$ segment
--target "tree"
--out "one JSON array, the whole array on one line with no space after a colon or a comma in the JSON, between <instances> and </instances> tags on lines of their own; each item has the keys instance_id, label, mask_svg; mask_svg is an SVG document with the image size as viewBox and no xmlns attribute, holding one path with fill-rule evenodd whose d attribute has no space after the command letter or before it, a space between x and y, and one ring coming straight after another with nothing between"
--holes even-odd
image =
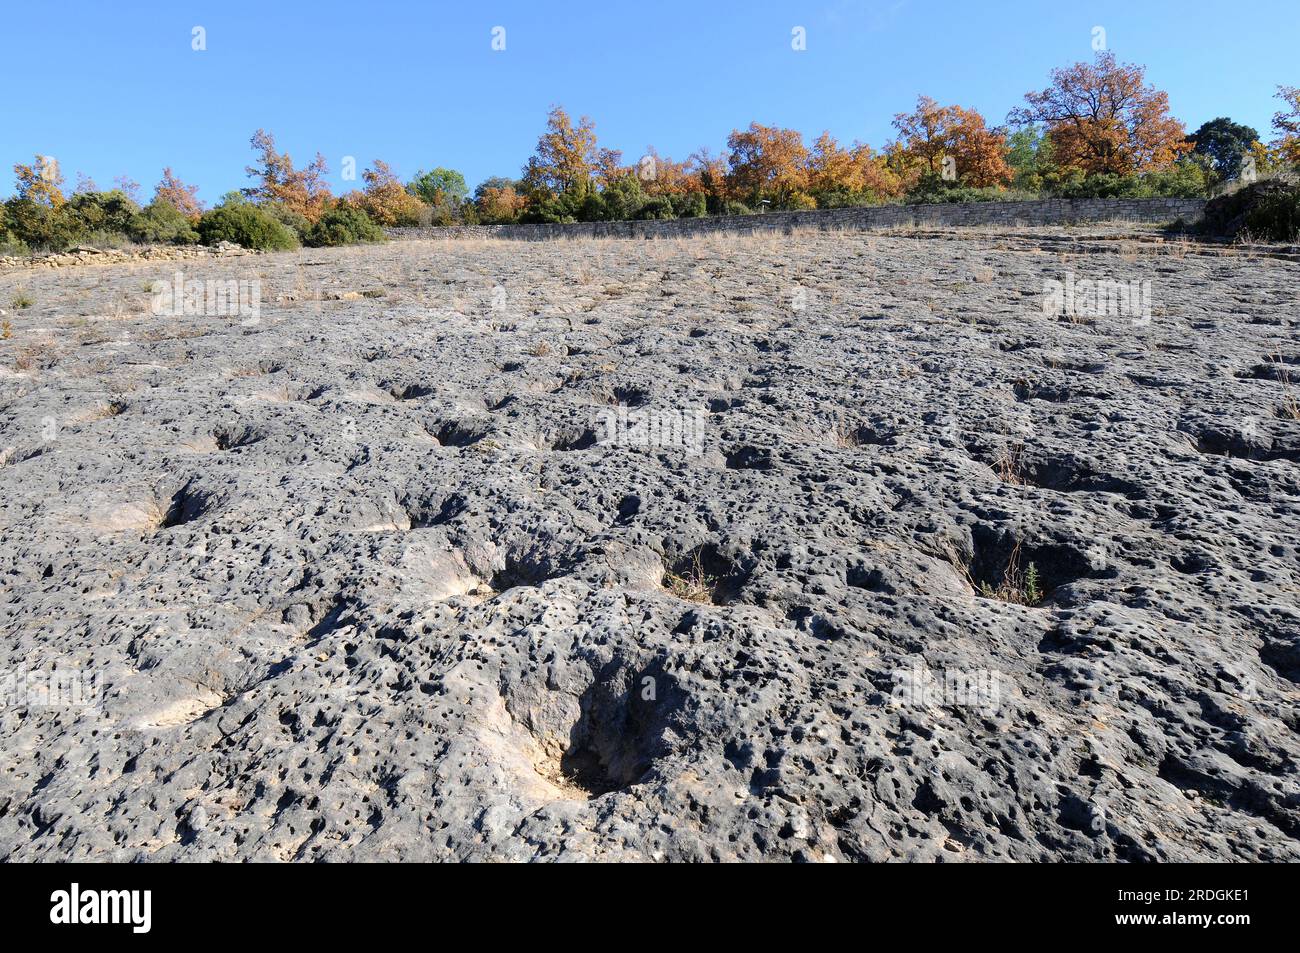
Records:
<instances>
[{"instance_id":1,"label":"tree","mask_svg":"<svg viewBox=\"0 0 1300 953\"><path fill-rule=\"evenodd\" d=\"M480 220L488 224L503 224L517 221L527 204L527 200L516 181L505 177L492 177L479 184L474 193L474 205Z\"/></svg>"},{"instance_id":2,"label":"tree","mask_svg":"<svg viewBox=\"0 0 1300 953\"><path fill-rule=\"evenodd\" d=\"M1011 111L1011 122L1018 125L1037 123L1045 124L1055 160L1059 166L1079 169L1088 174L1109 173L1124 175L1167 167L1190 148L1183 125L1168 113L1168 94L1145 84L1145 68L1130 64L1118 65L1112 52L1099 52L1093 65L1081 62L1052 72L1052 85L1042 91L1025 94L1028 106Z\"/></svg>"},{"instance_id":3,"label":"tree","mask_svg":"<svg viewBox=\"0 0 1300 953\"><path fill-rule=\"evenodd\" d=\"M1012 180L1012 172L1006 161L1007 144L1005 134L997 130L989 130L982 115L976 110L968 110L958 106L942 106L928 96L919 96L915 112L896 114L893 125L899 130L902 155L898 157L904 165L921 165L933 176L939 174L944 157L952 157L956 165L959 178L963 183L977 188L1004 185Z\"/></svg>"},{"instance_id":4,"label":"tree","mask_svg":"<svg viewBox=\"0 0 1300 953\"><path fill-rule=\"evenodd\" d=\"M866 144L856 143L848 149L842 148L828 132L823 132L809 152L806 164L807 187L820 203L842 204L840 197L862 196L874 200L898 194L899 183L897 178Z\"/></svg>"},{"instance_id":5,"label":"tree","mask_svg":"<svg viewBox=\"0 0 1300 953\"><path fill-rule=\"evenodd\" d=\"M164 167L162 178L156 187L153 200L156 203L165 203L180 212L192 223L197 223L206 206L197 196L197 186L189 186L177 178L170 167Z\"/></svg>"},{"instance_id":6,"label":"tree","mask_svg":"<svg viewBox=\"0 0 1300 953\"><path fill-rule=\"evenodd\" d=\"M1284 161L1293 164L1300 164L1300 88L1279 86L1276 95L1283 103L1286 108L1275 113L1272 122L1273 127L1279 137L1272 145Z\"/></svg>"},{"instance_id":7,"label":"tree","mask_svg":"<svg viewBox=\"0 0 1300 953\"><path fill-rule=\"evenodd\" d=\"M688 157L686 190L702 192L706 197L706 206L709 211L715 214L721 213L730 196L725 159L714 156L707 147L702 147Z\"/></svg>"},{"instance_id":8,"label":"tree","mask_svg":"<svg viewBox=\"0 0 1300 953\"><path fill-rule=\"evenodd\" d=\"M588 117L582 117L576 127L563 108L554 105L548 115L547 132L539 137L535 155L529 159L524 171L524 186L533 195L544 197L589 188L593 169L601 159L598 150L594 125Z\"/></svg>"},{"instance_id":9,"label":"tree","mask_svg":"<svg viewBox=\"0 0 1300 953\"><path fill-rule=\"evenodd\" d=\"M409 192L385 162L375 158L371 167L363 171L362 176L365 187L362 193L352 193L347 197L349 204L362 209L379 226L406 226L419 224L420 216L425 207L421 200Z\"/></svg>"},{"instance_id":10,"label":"tree","mask_svg":"<svg viewBox=\"0 0 1300 953\"><path fill-rule=\"evenodd\" d=\"M468 196L468 188L463 175L456 170L438 167L429 172L419 171L407 186L408 191L430 205L447 205L457 206Z\"/></svg>"},{"instance_id":11,"label":"tree","mask_svg":"<svg viewBox=\"0 0 1300 953\"><path fill-rule=\"evenodd\" d=\"M1239 173L1242 158L1259 138L1259 134L1254 128L1234 122L1226 117L1219 117L1202 124L1190 138L1193 145L1193 153L1207 158L1212 168L1224 179L1236 178Z\"/></svg>"},{"instance_id":12,"label":"tree","mask_svg":"<svg viewBox=\"0 0 1300 953\"><path fill-rule=\"evenodd\" d=\"M17 198L57 211L66 202L62 190L64 180L56 160L51 157L37 155L32 165L14 164Z\"/></svg>"},{"instance_id":13,"label":"tree","mask_svg":"<svg viewBox=\"0 0 1300 953\"><path fill-rule=\"evenodd\" d=\"M257 180L259 184L244 189L243 193L256 202L281 204L290 212L314 223L331 203L332 197L324 178L328 170L324 157L318 153L313 161L301 171L296 169L289 153L278 153L273 135L259 128L250 140L252 148L258 153L260 164L246 167L247 174Z\"/></svg>"},{"instance_id":14,"label":"tree","mask_svg":"<svg viewBox=\"0 0 1300 953\"><path fill-rule=\"evenodd\" d=\"M767 197L781 207L789 204L795 195L807 188L806 163L808 154L799 131L752 123L746 131L734 130L728 139L728 183L731 190L755 203Z\"/></svg>"},{"instance_id":15,"label":"tree","mask_svg":"<svg viewBox=\"0 0 1300 953\"><path fill-rule=\"evenodd\" d=\"M660 155L654 146L648 146L646 152L633 167L646 195L651 196L666 196L683 195L690 191L703 191L693 186L689 162L675 162L669 157Z\"/></svg>"}]
</instances>

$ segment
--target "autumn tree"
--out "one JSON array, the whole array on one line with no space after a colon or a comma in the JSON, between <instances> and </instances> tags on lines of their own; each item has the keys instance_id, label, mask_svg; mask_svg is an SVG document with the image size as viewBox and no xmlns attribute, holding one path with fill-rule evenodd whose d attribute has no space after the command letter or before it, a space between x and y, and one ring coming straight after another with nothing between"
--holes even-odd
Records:
<instances>
[{"instance_id":1,"label":"autumn tree","mask_svg":"<svg viewBox=\"0 0 1300 953\"><path fill-rule=\"evenodd\" d=\"M746 131L734 130L728 139L728 185L731 190L755 203L767 197L780 207L791 204L791 200L807 188L807 150L798 131L752 123Z\"/></svg>"},{"instance_id":2,"label":"autumn tree","mask_svg":"<svg viewBox=\"0 0 1300 953\"><path fill-rule=\"evenodd\" d=\"M198 186L187 185L176 176L170 167L164 167L162 177L155 189L153 201L169 205L181 213L192 223L196 223L200 218L205 208L204 204L197 196Z\"/></svg>"},{"instance_id":3,"label":"autumn tree","mask_svg":"<svg viewBox=\"0 0 1300 953\"><path fill-rule=\"evenodd\" d=\"M710 211L716 213L721 212L730 196L726 162L724 158L713 155L707 147L702 147L689 156L686 163L686 191L696 191L704 193Z\"/></svg>"},{"instance_id":4,"label":"autumn tree","mask_svg":"<svg viewBox=\"0 0 1300 953\"><path fill-rule=\"evenodd\" d=\"M953 158L959 180L964 184L980 188L1006 185L1014 174L1007 162L1007 136L999 130L988 130L984 117L976 110L955 106L942 106L929 96L919 96L914 112L896 114L893 123L900 137L895 163L905 168L920 167L932 175L939 175L945 157Z\"/></svg>"},{"instance_id":5,"label":"autumn tree","mask_svg":"<svg viewBox=\"0 0 1300 953\"><path fill-rule=\"evenodd\" d=\"M1285 162L1300 165L1300 88L1280 86L1276 95L1283 103L1285 108L1276 112L1271 123L1279 138L1271 144Z\"/></svg>"},{"instance_id":6,"label":"autumn tree","mask_svg":"<svg viewBox=\"0 0 1300 953\"><path fill-rule=\"evenodd\" d=\"M1027 106L1011 111L1012 124L1045 124L1055 163L1064 168L1076 168L1088 174L1100 173L1129 174L1164 168L1190 149L1182 123L1170 115L1167 94L1145 83L1145 68L1130 64L1118 64L1111 52L1100 52L1092 64L1081 62L1052 72L1052 85L1041 91L1026 94Z\"/></svg>"},{"instance_id":7,"label":"autumn tree","mask_svg":"<svg viewBox=\"0 0 1300 953\"><path fill-rule=\"evenodd\" d=\"M608 166L610 156L599 154L594 124L588 117L582 117L576 126L562 107L556 106L549 111L546 133L539 137L535 155L529 159L524 171L524 186L529 193L542 197L584 190L589 187L593 171L602 161Z\"/></svg>"},{"instance_id":8,"label":"autumn tree","mask_svg":"<svg viewBox=\"0 0 1300 953\"><path fill-rule=\"evenodd\" d=\"M351 193L347 198L350 205L362 208L373 221L382 226L414 225L419 223L421 212L426 208L419 198L411 194L385 162L375 158L371 167L363 171L362 176L365 187L361 193Z\"/></svg>"},{"instance_id":9,"label":"autumn tree","mask_svg":"<svg viewBox=\"0 0 1300 953\"><path fill-rule=\"evenodd\" d=\"M490 224L513 222L517 220L527 204L526 196L520 191L520 185L511 179L500 177L492 177L481 183L476 189L474 195L474 204L480 221Z\"/></svg>"},{"instance_id":10,"label":"autumn tree","mask_svg":"<svg viewBox=\"0 0 1300 953\"><path fill-rule=\"evenodd\" d=\"M255 202L278 203L291 213L302 216L314 224L329 205L332 197L324 178L328 170L324 157L318 153L313 161L305 168L297 170L289 153L278 153L273 135L259 128L249 142L258 155L259 164L246 167L247 174L259 183L241 191Z\"/></svg>"},{"instance_id":11,"label":"autumn tree","mask_svg":"<svg viewBox=\"0 0 1300 953\"><path fill-rule=\"evenodd\" d=\"M63 206L65 199L63 192L64 178L55 159L48 156L36 155L33 165L14 164L17 198L34 204L57 210Z\"/></svg>"},{"instance_id":12,"label":"autumn tree","mask_svg":"<svg viewBox=\"0 0 1300 953\"><path fill-rule=\"evenodd\" d=\"M867 196L876 199L896 195L899 190L898 177L891 172L869 146L858 142L846 150L827 132L823 132L808 153L806 172L808 189L821 204L827 201L837 201L839 194Z\"/></svg>"},{"instance_id":13,"label":"autumn tree","mask_svg":"<svg viewBox=\"0 0 1300 953\"><path fill-rule=\"evenodd\" d=\"M691 162L675 162L669 157L660 155L654 146L648 146L645 153L637 162L634 169L645 193L650 196L670 196L681 195L691 191L705 192L692 177Z\"/></svg>"}]
</instances>

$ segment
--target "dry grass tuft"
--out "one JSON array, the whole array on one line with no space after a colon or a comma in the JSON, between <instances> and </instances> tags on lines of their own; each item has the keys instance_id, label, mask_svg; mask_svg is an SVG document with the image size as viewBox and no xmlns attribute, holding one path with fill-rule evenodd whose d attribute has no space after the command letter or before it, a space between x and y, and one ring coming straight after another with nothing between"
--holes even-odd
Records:
<instances>
[{"instance_id":1,"label":"dry grass tuft","mask_svg":"<svg viewBox=\"0 0 1300 953\"><path fill-rule=\"evenodd\" d=\"M667 591L676 597L688 601L705 604L711 603L717 583L717 579L707 574L702 565L700 553L696 552L692 558L691 564L685 573L679 574L670 570L666 571L663 578L663 584Z\"/></svg>"}]
</instances>

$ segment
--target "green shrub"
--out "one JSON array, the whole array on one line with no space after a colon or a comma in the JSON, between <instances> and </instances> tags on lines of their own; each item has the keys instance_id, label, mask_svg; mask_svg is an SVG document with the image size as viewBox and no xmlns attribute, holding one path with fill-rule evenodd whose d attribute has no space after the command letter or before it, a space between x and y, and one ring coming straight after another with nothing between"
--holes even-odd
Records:
<instances>
[{"instance_id":1,"label":"green shrub","mask_svg":"<svg viewBox=\"0 0 1300 953\"><path fill-rule=\"evenodd\" d=\"M63 208L56 209L27 199L15 197L5 202L5 214L8 231L18 243L37 251L63 251L81 239L82 233L75 218L64 212Z\"/></svg>"},{"instance_id":2,"label":"green shrub","mask_svg":"<svg viewBox=\"0 0 1300 953\"><path fill-rule=\"evenodd\" d=\"M626 221L642 217L641 212L648 200L636 175L628 174L621 176L606 187L601 194L604 205L603 219L613 221Z\"/></svg>"},{"instance_id":3,"label":"green shrub","mask_svg":"<svg viewBox=\"0 0 1300 953\"><path fill-rule=\"evenodd\" d=\"M291 230L300 242L304 242L307 235L312 229L312 224L305 216L290 209L282 203L260 203L257 208Z\"/></svg>"},{"instance_id":4,"label":"green shrub","mask_svg":"<svg viewBox=\"0 0 1300 953\"><path fill-rule=\"evenodd\" d=\"M167 243L180 244L193 244L199 242L199 235L189 218L168 202L156 200L142 210L133 222L130 235L136 242L163 244Z\"/></svg>"},{"instance_id":5,"label":"green shrub","mask_svg":"<svg viewBox=\"0 0 1300 953\"><path fill-rule=\"evenodd\" d=\"M991 187L977 188L944 180L938 173L926 172L921 177L916 185L905 197L905 202L909 204L932 204L1004 201L1007 197L1003 190Z\"/></svg>"},{"instance_id":6,"label":"green shrub","mask_svg":"<svg viewBox=\"0 0 1300 953\"><path fill-rule=\"evenodd\" d=\"M587 201L592 194L590 189L575 188L566 192L547 197L530 205L528 211L521 217L521 221L540 224L553 223L568 223L582 220L584 208L592 208Z\"/></svg>"},{"instance_id":7,"label":"green shrub","mask_svg":"<svg viewBox=\"0 0 1300 953\"><path fill-rule=\"evenodd\" d=\"M381 242L387 240L383 230L360 208L340 203L334 208L324 213L320 219L309 231L306 237L306 244L315 247L328 247L360 243Z\"/></svg>"},{"instance_id":8,"label":"green shrub","mask_svg":"<svg viewBox=\"0 0 1300 953\"><path fill-rule=\"evenodd\" d=\"M675 218L672 200L666 196L654 196L645 200L637 211L635 217L641 220L658 220Z\"/></svg>"},{"instance_id":9,"label":"green shrub","mask_svg":"<svg viewBox=\"0 0 1300 953\"><path fill-rule=\"evenodd\" d=\"M198 234L205 245L215 245L222 241L234 242L245 248L263 250L286 250L296 248L301 244L293 230L256 206L246 203L229 203L205 212L198 225Z\"/></svg>"},{"instance_id":10,"label":"green shrub","mask_svg":"<svg viewBox=\"0 0 1300 953\"><path fill-rule=\"evenodd\" d=\"M672 197L672 208L676 217L683 218L703 217L707 215L707 199L703 192L689 192Z\"/></svg>"},{"instance_id":11,"label":"green shrub","mask_svg":"<svg viewBox=\"0 0 1300 953\"><path fill-rule=\"evenodd\" d=\"M78 232L84 235L95 233L107 233L125 236L129 234L140 211L139 205L119 189L106 192L89 192L76 194L64 205L62 211L74 221Z\"/></svg>"},{"instance_id":12,"label":"green shrub","mask_svg":"<svg viewBox=\"0 0 1300 953\"><path fill-rule=\"evenodd\" d=\"M728 200L723 205L719 214L730 216L737 216L754 214L748 206L741 202L734 200Z\"/></svg>"}]
</instances>

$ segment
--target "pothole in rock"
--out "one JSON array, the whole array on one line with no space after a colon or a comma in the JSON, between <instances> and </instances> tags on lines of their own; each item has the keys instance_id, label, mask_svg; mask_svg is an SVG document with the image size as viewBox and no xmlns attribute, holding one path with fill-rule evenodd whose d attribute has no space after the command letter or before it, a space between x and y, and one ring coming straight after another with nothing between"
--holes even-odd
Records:
<instances>
[{"instance_id":1,"label":"pothole in rock","mask_svg":"<svg viewBox=\"0 0 1300 953\"><path fill-rule=\"evenodd\" d=\"M587 450L598 443L598 434L592 428L580 428L562 431L552 437L550 441L551 449L561 452Z\"/></svg>"},{"instance_id":2,"label":"pothole in rock","mask_svg":"<svg viewBox=\"0 0 1300 953\"><path fill-rule=\"evenodd\" d=\"M669 593L683 600L705 604L725 605L738 601L755 568L726 554L715 544L707 544L671 558L666 563L662 584Z\"/></svg>"},{"instance_id":3,"label":"pothole in rock","mask_svg":"<svg viewBox=\"0 0 1300 953\"><path fill-rule=\"evenodd\" d=\"M214 429L213 436L217 449L221 451L229 451L249 446L266 438L265 432L247 425L232 425Z\"/></svg>"},{"instance_id":4,"label":"pothole in rock","mask_svg":"<svg viewBox=\"0 0 1300 953\"><path fill-rule=\"evenodd\" d=\"M514 712L523 706L507 692L506 706L521 729L531 735L535 771L566 799L593 799L624 790L644 780L657 760L670 754L682 731L681 716L686 705L685 694L660 659L641 666L616 657L591 675L585 687L564 685L563 691L578 691L577 705L530 705L522 718Z\"/></svg>"},{"instance_id":5,"label":"pothole in rock","mask_svg":"<svg viewBox=\"0 0 1300 953\"><path fill-rule=\"evenodd\" d=\"M740 469L769 470L774 468L773 456L770 449L747 445L730 452L725 456L725 464L728 469Z\"/></svg>"},{"instance_id":6,"label":"pothole in rock","mask_svg":"<svg viewBox=\"0 0 1300 953\"><path fill-rule=\"evenodd\" d=\"M955 567L963 573L979 596L1018 605L1035 606L1050 600L1056 590L1093 574L1088 558L1085 554L1068 545L1037 543L1023 540L1011 531L980 524L972 528L973 553L969 562Z\"/></svg>"},{"instance_id":7,"label":"pothole in rock","mask_svg":"<svg viewBox=\"0 0 1300 953\"><path fill-rule=\"evenodd\" d=\"M440 423L432 427L426 427L427 431L439 441L443 446L464 447L470 446L484 439L491 432L492 424L488 421L466 420L453 420Z\"/></svg>"},{"instance_id":8,"label":"pothole in rock","mask_svg":"<svg viewBox=\"0 0 1300 953\"><path fill-rule=\"evenodd\" d=\"M162 510L158 524L158 529L177 527L197 520L212 508L212 496L196 488L191 484L187 484L175 493L170 499L165 509Z\"/></svg>"},{"instance_id":9,"label":"pothole in rock","mask_svg":"<svg viewBox=\"0 0 1300 953\"><path fill-rule=\"evenodd\" d=\"M1215 428L1209 428L1199 432L1195 437L1197 450L1204 454L1262 462L1281 460L1300 462L1300 434L1291 435L1290 439L1279 439L1258 434Z\"/></svg>"},{"instance_id":10,"label":"pothole in rock","mask_svg":"<svg viewBox=\"0 0 1300 953\"><path fill-rule=\"evenodd\" d=\"M469 501L458 492L443 496L405 497L400 503L407 513L411 529L429 528L450 523L469 508Z\"/></svg>"},{"instance_id":11,"label":"pothole in rock","mask_svg":"<svg viewBox=\"0 0 1300 953\"><path fill-rule=\"evenodd\" d=\"M550 579L566 574L571 568L571 559L566 555L556 555L542 551L521 551L507 554L504 560L504 566L492 574L488 582L491 589L497 593L521 586L536 587Z\"/></svg>"},{"instance_id":12,"label":"pothole in rock","mask_svg":"<svg viewBox=\"0 0 1300 953\"><path fill-rule=\"evenodd\" d=\"M400 401L414 400L434 395L436 392L433 386L421 384L405 384L403 385L394 385L388 388L388 392L396 399Z\"/></svg>"},{"instance_id":13,"label":"pothole in rock","mask_svg":"<svg viewBox=\"0 0 1300 953\"><path fill-rule=\"evenodd\" d=\"M614 386L613 391L614 402L629 407L637 407L642 406L649 402L650 396L648 389L631 386Z\"/></svg>"},{"instance_id":14,"label":"pothole in rock","mask_svg":"<svg viewBox=\"0 0 1300 953\"><path fill-rule=\"evenodd\" d=\"M995 446L970 446L966 449L972 458L993 470L1000 480L1011 485L1028 485L1063 493L1086 492L1114 493L1131 498L1145 497L1145 490L1136 483L1096 471L1087 463L1071 456L1037 456L1026 450L1023 444L1013 442Z\"/></svg>"}]
</instances>

